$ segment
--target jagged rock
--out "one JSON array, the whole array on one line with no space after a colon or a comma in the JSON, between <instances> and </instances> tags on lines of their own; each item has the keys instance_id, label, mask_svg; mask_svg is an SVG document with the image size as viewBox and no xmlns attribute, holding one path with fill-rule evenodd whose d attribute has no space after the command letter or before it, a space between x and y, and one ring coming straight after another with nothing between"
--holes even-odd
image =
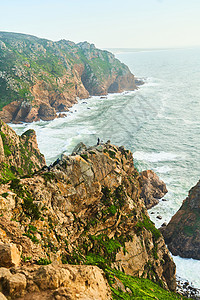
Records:
<instances>
[{"instance_id":1,"label":"jagged rock","mask_svg":"<svg viewBox=\"0 0 200 300\"><path fill-rule=\"evenodd\" d=\"M75 154L82 154L80 153L84 151L87 150L87 148L85 144L81 142L77 145L76 146L73 150L72 153Z\"/></svg>"},{"instance_id":2,"label":"jagged rock","mask_svg":"<svg viewBox=\"0 0 200 300\"><path fill-rule=\"evenodd\" d=\"M147 209L149 209L157 204L158 204L159 200L160 199L168 192L165 183L161 180L160 180L158 176L151 170L141 171L141 178L143 189L142 187L141 197L144 199Z\"/></svg>"},{"instance_id":3,"label":"jagged rock","mask_svg":"<svg viewBox=\"0 0 200 300\"><path fill-rule=\"evenodd\" d=\"M41 120L48 121L52 120L56 118L56 112L55 108L53 108L49 105L45 103L42 103L40 106L40 107L38 111L38 116Z\"/></svg>"},{"instance_id":4,"label":"jagged rock","mask_svg":"<svg viewBox=\"0 0 200 300\"><path fill-rule=\"evenodd\" d=\"M97 300L112 299L111 292L109 285L102 270L95 266L77 266L53 264L51 265L39 267L38 265L30 269L26 267L12 271L21 272L13 275L6 269L0 268L0 280L3 286L1 286L3 293L11 299L15 299L20 296L20 300L43 299L63 299L86 300L93 299Z\"/></svg>"},{"instance_id":5,"label":"jagged rock","mask_svg":"<svg viewBox=\"0 0 200 300\"><path fill-rule=\"evenodd\" d=\"M26 278L24 274L17 273L19 274L10 275L12 276L8 277L5 279L3 284L3 288L5 295L9 295L12 299L14 299L21 296L25 293L26 285Z\"/></svg>"},{"instance_id":6,"label":"jagged rock","mask_svg":"<svg viewBox=\"0 0 200 300\"><path fill-rule=\"evenodd\" d=\"M167 226L160 228L163 234L166 242L169 248L173 255L177 255L188 258L200 259L200 236L199 232L200 224L199 222L200 218L200 180L189 192L188 197L184 200L182 205L175 215L172 218Z\"/></svg>"},{"instance_id":7,"label":"jagged rock","mask_svg":"<svg viewBox=\"0 0 200 300\"><path fill-rule=\"evenodd\" d=\"M20 253L17 247L13 244L0 244L0 267L4 267L9 268L14 266L18 266L20 263L21 262Z\"/></svg>"},{"instance_id":8,"label":"jagged rock","mask_svg":"<svg viewBox=\"0 0 200 300\"><path fill-rule=\"evenodd\" d=\"M18 175L23 172L24 175L29 174L37 170L42 167L45 163L45 158L40 152L38 148L35 131L33 130L28 130L20 136L17 135L14 130L2 121L0 119L0 145L4 144L3 145L4 150L5 151L1 150L1 160L3 160L5 164L0 164L1 177L6 177L3 179L8 179L9 174L8 170L13 174L12 178Z\"/></svg>"},{"instance_id":9,"label":"jagged rock","mask_svg":"<svg viewBox=\"0 0 200 300\"><path fill-rule=\"evenodd\" d=\"M174 290L176 282L175 277L175 266L166 247L162 236L150 220L143 200L140 196L142 187L141 177L133 163L132 153L123 147L118 147L108 143L91 147L77 146L78 152L68 156L64 155L47 170L44 168L31 175L6 183L2 184L2 191L12 192L15 196L15 206L7 212L5 208L0 219L0 241L4 243L15 243L22 253L22 264L47 264L60 261L73 264L101 264L116 267L128 274L151 279L158 282L162 281L165 287ZM42 279L51 278L48 289L59 289L65 285L60 278L70 278L70 272L69 268L60 267L53 271L51 266L34 269L35 275L28 279L27 288L32 293L37 293L39 289L45 292L47 283ZM33 148L34 142L31 136L33 132L29 131L20 138L24 141L31 139Z\"/></svg>"}]
</instances>

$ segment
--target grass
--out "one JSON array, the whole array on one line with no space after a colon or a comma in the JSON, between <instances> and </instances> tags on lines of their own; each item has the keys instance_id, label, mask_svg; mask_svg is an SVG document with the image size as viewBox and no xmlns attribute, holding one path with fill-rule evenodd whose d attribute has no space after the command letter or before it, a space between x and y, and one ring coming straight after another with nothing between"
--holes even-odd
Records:
<instances>
[{"instance_id":1,"label":"grass","mask_svg":"<svg viewBox=\"0 0 200 300\"><path fill-rule=\"evenodd\" d=\"M37 262L38 265L47 265L52 263L53 262L49 259L44 258L40 258Z\"/></svg>"},{"instance_id":2,"label":"grass","mask_svg":"<svg viewBox=\"0 0 200 300\"><path fill-rule=\"evenodd\" d=\"M160 231L156 228L151 220L145 215L143 215L143 221L138 221L138 222L135 227L136 227L137 232L142 231L144 227L145 228L149 231L151 231L152 234L155 241L158 240L161 235Z\"/></svg>"},{"instance_id":3,"label":"grass","mask_svg":"<svg viewBox=\"0 0 200 300\"><path fill-rule=\"evenodd\" d=\"M134 299L143 300L141 299L148 300L152 299L163 300L187 299L189 299L172 292L170 292L160 287L158 284L154 283L148 279L138 278L129 275L125 275L124 273L120 271L108 268L105 270L106 276L107 278L111 287L113 299L120 300L120 299L129 300ZM124 286L126 292L123 291L115 285L116 280L121 283L119 284Z\"/></svg>"}]
</instances>

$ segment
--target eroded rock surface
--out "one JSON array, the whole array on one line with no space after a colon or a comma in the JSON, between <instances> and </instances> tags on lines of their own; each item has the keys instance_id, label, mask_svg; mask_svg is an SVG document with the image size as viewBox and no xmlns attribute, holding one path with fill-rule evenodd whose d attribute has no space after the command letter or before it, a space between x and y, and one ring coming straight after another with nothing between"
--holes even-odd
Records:
<instances>
[{"instance_id":1,"label":"eroded rock surface","mask_svg":"<svg viewBox=\"0 0 200 300\"><path fill-rule=\"evenodd\" d=\"M39 169L45 165L45 160L44 155L41 154L38 147L35 131L31 129L25 132L20 136L17 135L14 130L2 121L0 119L0 170L1 180L5 180L17 176L30 174ZM9 195L13 194L8 191ZM10 201L12 201L11 198L10 196Z\"/></svg>"},{"instance_id":2,"label":"eroded rock surface","mask_svg":"<svg viewBox=\"0 0 200 300\"><path fill-rule=\"evenodd\" d=\"M52 264L47 266L34 266L30 267L24 266L20 268L13 268L11 273L8 269L0 268L0 287L5 296L11 299L31 300L32 299L66 299L77 300L75 299L85 300L89 299L102 300L106 299L111 300L111 291L103 271L95 266L80 266L66 265Z\"/></svg>"},{"instance_id":3,"label":"eroded rock surface","mask_svg":"<svg viewBox=\"0 0 200 300\"><path fill-rule=\"evenodd\" d=\"M4 243L14 242L22 251L22 261L34 263L49 263L53 261L62 262L66 264L91 264L106 265L123 270L128 274L151 279L157 282L162 282L163 286L172 290L176 288L175 273L175 265L166 247L162 236L150 220L143 200L140 196L141 192L141 182L140 175L134 166L131 152L121 147L117 147L108 143L87 148L84 144L80 144L70 156L63 155L61 160L56 162L50 170L44 168L33 175L1 185L2 191L8 190L12 193L14 201L11 211L4 211L4 215L0 217L0 241Z\"/></svg>"},{"instance_id":4,"label":"eroded rock surface","mask_svg":"<svg viewBox=\"0 0 200 300\"><path fill-rule=\"evenodd\" d=\"M188 258L200 259L200 180L189 192L188 197L184 200L182 205L175 215L173 216L168 225L162 228L161 229L169 248L173 255L177 255Z\"/></svg>"},{"instance_id":5,"label":"eroded rock surface","mask_svg":"<svg viewBox=\"0 0 200 300\"><path fill-rule=\"evenodd\" d=\"M141 196L144 200L147 209L149 209L159 203L159 199L160 199L168 192L166 186L166 184L161 180L159 178L156 173L151 170L141 171L142 190L141 195Z\"/></svg>"}]
</instances>

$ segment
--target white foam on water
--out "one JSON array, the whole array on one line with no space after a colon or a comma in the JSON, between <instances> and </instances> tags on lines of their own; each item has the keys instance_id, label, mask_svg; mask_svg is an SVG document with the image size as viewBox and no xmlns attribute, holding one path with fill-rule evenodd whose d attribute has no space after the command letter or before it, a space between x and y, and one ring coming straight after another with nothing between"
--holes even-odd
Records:
<instances>
[{"instance_id":1,"label":"white foam on water","mask_svg":"<svg viewBox=\"0 0 200 300\"><path fill-rule=\"evenodd\" d=\"M182 155L168 152L160 151L162 152L151 152L136 151L133 155L135 159L142 161L155 162L173 161L184 159L184 158Z\"/></svg>"},{"instance_id":2,"label":"white foam on water","mask_svg":"<svg viewBox=\"0 0 200 300\"><path fill-rule=\"evenodd\" d=\"M195 287L199 288L200 286L200 260L196 260L192 259L182 258L179 256L174 256L172 255L174 261L176 265L176 271L177 275L183 279L190 281L193 285Z\"/></svg>"},{"instance_id":3,"label":"white foam on water","mask_svg":"<svg viewBox=\"0 0 200 300\"><path fill-rule=\"evenodd\" d=\"M162 173L163 174L168 173L173 169L171 168L167 165L162 165L164 166L153 168L153 170L157 173Z\"/></svg>"}]
</instances>

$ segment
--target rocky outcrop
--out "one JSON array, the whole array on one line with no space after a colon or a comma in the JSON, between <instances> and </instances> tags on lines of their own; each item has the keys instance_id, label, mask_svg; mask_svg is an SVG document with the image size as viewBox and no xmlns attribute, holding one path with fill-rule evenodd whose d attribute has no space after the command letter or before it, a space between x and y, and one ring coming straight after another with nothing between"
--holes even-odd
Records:
<instances>
[{"instance_id":1,"label":"rocky outcrop","mask_svg":"<svg viewBox=\"0 0 200 300\"><path fill-rule=\"evenodd\" d=\"M41 120L51 120L57 117L56 112L60 112L67 111L69 107L76 103L78 98L82 99L87 98L91 95L104 95L108 93L113 93L136 89L134 76L130 71L127 66L123 64L110 52L97 49L94 45L86 42L76 44L72 42L64 40L54 42L28 35L14 33L0 32L0 53L1 57L0 84L1 87L0 92L0 118L5 122L31 122Z\"/></svg>"},{"instance_id":2,"label":"rocky outcrop","mask_svg":"<svg viewBox=\"0 0 200 300\"><path fill-rule=\"evenodd\" d=\"M12 274L7 268L0 268L0 287L5 296L11 299L31 300L32 299L47 299L56 300L60 299L85 300L105 300L103 299L111 300L112 298L110 288L102 270L95 266L82 266L62 265L53 263L55 264L44 266L37 266L37 265L30 267L25 266L18 268L12 268Z\"/></svg>"},{"instance_id":3,"label":"rocky outcrop","mask_svg":"<svg viewBox=\"0 0 200 300\"><path fill-rule=\"evenodd\" d=\"M155 173L151 170L141 171L141 177L142 189L141 196L144 200L147 209L149 209L159 203L159 199L160 199L168 192L166 186L166 184L161 180L159 178L156 173Z\"/></svg>"},{"instance_id":4,"label":"rocky outcrop","mask_svg":"<svg viewBox=\"0 0 200 300\"><path fill-rule=\"evenodd\" d=\"M150 220L143 200L140 196L141 190L141 180L139 174L134 166L131 152L121 147L117 147L108 143L88 148L81 143L70 156L63 155L61 160L54 163L50 170L44 167L33 175L2 184L0 188L0 194L12 203L12 208L7 212L5 208L0 219L0 241L5 244L14 243L22 252L22 260L25 265L29 263L36 264L47 264L57 261L66 264L86 264L97 265L104 269L114 267L130 275L147 278L160 283L166 288L173 290L176 288L175 271L175 265L166 247L162 236Z\"/></svg>"},{"instance_id":5,"label":"rocky outcrop","mask_svg":"<svg viewBox=\"0 0 200 300\"><path fill-rule=\"evenodd\" d=\"M20 253L18 249L15 244L2 244L4 243L0 244L0 266L3 267L9 268L15 266L19 266L20 262L21 262Z\"/></svg>"},{"instance_id":6,"label":"rocky outcrop","mask_svg":"<svg viewBox=\"0 0 200 300\"><path fill-rule=\"evenodd\" d=\"M40 152L38 148L35 131L33 130L29 130L24 133L20 136L17 135L14 130L10 128L10 127L0 120L0 170L1 180L7 180L15 178L16 176L23 175L31 174L45 165L45 161L44 157Z\"/></svg>"},{"instance_id":7,"label":"rocky outcrop","mask_svg":"<svg viewBox=\"0 0 200 300\"><path fill-rule=\"evenodd\" d=\"M169 248L173 255L177 255L188 258L200 259L200 180L189 192L188 197L184 200L182 205L175 215L173 216L168 225L161 229Z\"/></svg>"}]
</instances>

